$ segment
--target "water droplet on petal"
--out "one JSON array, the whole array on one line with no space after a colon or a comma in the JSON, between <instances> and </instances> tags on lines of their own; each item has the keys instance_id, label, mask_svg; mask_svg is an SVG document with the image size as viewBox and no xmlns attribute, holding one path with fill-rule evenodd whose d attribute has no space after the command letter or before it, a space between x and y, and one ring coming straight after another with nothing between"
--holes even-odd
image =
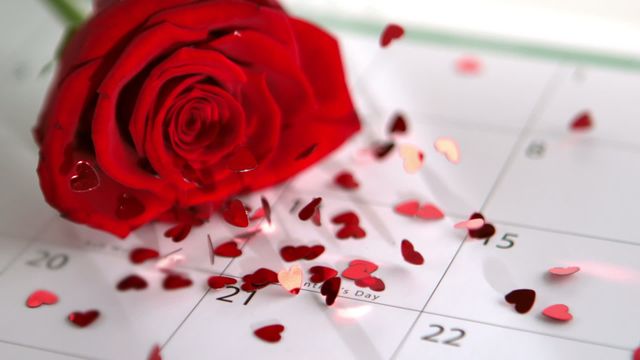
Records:
<instances>
[{"instance_id":1,"label":"water droplet on petal","mask_svg":"<svg viewBox=\"0 0 640 360\"><path fill-rule=\"evenodd\" d=\"M144 213L145 209L144 204L140 200L133 196L127 193L123 193L118 200L116 211L116 217L124 220L128 220L139 216Z\"/></svg>"},{"instance_id":2,"label":"water droplet on petal","mask_svg":"<svg viewBox=\"0 0 640 360\"><path fill-rule=\"evenodd\" d=\"M70 179L70 186L73 191L78 192L84 192L96 189L100 184L100 180L96 171L93 166L89 163L85 161L78 161L75 166L75 174Z\"/></svg>"}]
</instances>

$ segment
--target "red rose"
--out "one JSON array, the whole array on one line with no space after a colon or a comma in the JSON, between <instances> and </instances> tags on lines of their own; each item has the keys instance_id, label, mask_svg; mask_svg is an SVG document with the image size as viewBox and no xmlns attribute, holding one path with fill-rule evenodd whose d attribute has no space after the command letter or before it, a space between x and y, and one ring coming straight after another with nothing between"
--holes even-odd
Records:
<instances>
[{"instance_id":1,"label":"red rose","mask_svg":"<svg viewBox=\"0 0 640 360\"><path fill-rule=\"evenodd\" d=\"M41 150L38 171L41 187L48 202L68 218L124 237L132 230L153 220L181 217L205 207L218 206L236 194L263 188L282 182L329 154L360 128L345 82L337 41L322 30L304 21L290 17L274 0L122 0L101 2L101 10L79 29L64 51L56 78L34 134Z\"/></svg>"}]
</instances>

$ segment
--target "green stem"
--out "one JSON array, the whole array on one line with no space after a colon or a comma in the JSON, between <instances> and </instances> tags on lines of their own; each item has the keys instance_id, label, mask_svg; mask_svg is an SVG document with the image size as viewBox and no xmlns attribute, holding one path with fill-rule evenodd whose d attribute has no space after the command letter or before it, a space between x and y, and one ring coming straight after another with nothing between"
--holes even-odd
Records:
<instances>
[{"instance_id":1,"label":"green stem","mask_svg":"<svg viewBox=\"0 0 640 360\"><path fill-rule=\"evenodd\" d=\"M85 20L85 16L83 12L70 0L42 0L46 3L54 10L59 18L65 22L65 24L71 27L75 27L81 24Z\"/></svg>"}]
</instances>

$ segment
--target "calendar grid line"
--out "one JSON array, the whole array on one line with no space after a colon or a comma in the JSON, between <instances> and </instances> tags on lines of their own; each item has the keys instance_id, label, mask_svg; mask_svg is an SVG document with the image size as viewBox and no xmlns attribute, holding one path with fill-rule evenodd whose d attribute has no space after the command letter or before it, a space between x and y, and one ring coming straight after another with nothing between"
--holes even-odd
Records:
<instances>
[{"instance_id":1,"label":"calendar grid line","mask_svg":"<svg viewBox=\"0 0 640 360\"><path fill-rule=\"evenodd\" d=\"M101 360L101 358L88 357L86 356L52 349L16 342L2 339L0 339L0 343L4 343L7 344L40 351L71 357L79 359L88 360Z\"/></svg>"},{"instance_id":2,"label":"calendar grid line","mask_svg":"<svg viewBox=\"0 0 640 360\"><path fill-rule=\"evenodd\" d=\"M532 127L533 123L537 118L539 112L553 92L553 88L557 85L561 68L559 65L554 74L550 77L539 98L533 108L531 113L516 140L510 152L480 208L480 212L484 209L490 200L498 185L514 161L517 153L520 149L522 144ZM433 290L427 299L420 313L409 328L405 335L396 349L393 353L390 359L395 359L419 320L422 312L424 312L430 301L436 293L439 287L461 250L468 237L468 234L460 243L453 256ZM420 173L426 184L425 173L421 171Z\"/></svg>"}]
</instances>

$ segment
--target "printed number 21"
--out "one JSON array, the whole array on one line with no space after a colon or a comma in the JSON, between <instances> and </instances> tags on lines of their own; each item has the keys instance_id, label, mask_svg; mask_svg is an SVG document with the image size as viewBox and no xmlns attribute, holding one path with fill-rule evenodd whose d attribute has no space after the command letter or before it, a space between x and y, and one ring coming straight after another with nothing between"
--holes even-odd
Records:
<instances>
[{"instance_id":1,"label":"printed number 21","mask_svg":"<svg viewBox=\"0 0 640 360\"><path fill-rule=\"evenodd\" d=\"M502 249L507 249L512 248L515 244L515 240L518 236L517 234L513 233L505 233L501 239L499 241L500 243L496 245L497 248ZM488 245L491 239L492 238L488 238L484 241L483 245Z\"/></svg>"}]
</instances>

